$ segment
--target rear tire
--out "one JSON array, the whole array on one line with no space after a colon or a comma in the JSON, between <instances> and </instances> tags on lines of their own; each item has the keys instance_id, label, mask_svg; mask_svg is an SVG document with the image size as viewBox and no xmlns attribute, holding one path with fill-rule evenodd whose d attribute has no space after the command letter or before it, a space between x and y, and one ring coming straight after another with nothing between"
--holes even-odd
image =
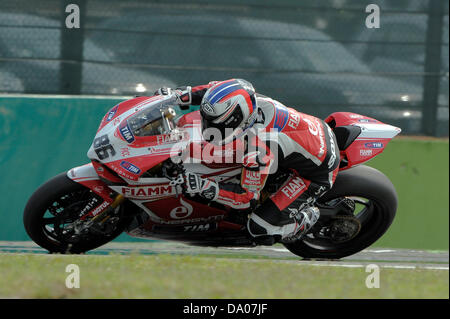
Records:
<instances>
[{"instance_id":1,"label":"rear tire","mask_svg":"<svg viewBox=\"0 0 450 319\"><path fill-rule=\"evenodd\" d=\"M352 255L370 246L376 241L385 233L392 223L396 213L398 200L396 192L394 187L390 180L381 172L373 168L363 165L340 172L332 189L323 196L319 201L323 203L336 198L347 196L363 197L369 200L373 204L371 214L361 228L360 232L352 239L346 242L337 244L330 247L317 247L312 244L307 242L308 239L286 244L284 245L288 250L297 255L305 258L314 259L337 259Z\"/></svg>"},{"instance_id":2,"label":"rear tire","mask_svg":"<svg viewBox=\"0 0 450 319\"><path fill-rule=\"evenodd\" d=\"M44 216L48 208L57 200L63 196L69 194L83 190L87 190L87 188L80 184L73 181L67 177L66 173L61 173L40 186L33 194L27 203L24 211L23 222L27 233L34 242L51 253L82 253L96 248L103 245L117 237L124 229L127 225L128 220L125 218L121 218L118 223L117 227L112 233L107 236L98 236L93 240L71 244L50 236L45 230L45 226L43 223Z\"/></svg>"}]
</instances>

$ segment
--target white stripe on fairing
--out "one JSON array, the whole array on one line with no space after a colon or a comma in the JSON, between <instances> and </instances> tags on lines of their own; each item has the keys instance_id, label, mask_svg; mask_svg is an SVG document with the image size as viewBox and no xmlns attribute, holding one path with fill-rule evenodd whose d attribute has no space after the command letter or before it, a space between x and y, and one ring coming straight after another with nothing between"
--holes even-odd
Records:
<instances>
[{"instance_id":1,"label":"white stripe on fairing","mask_svg":"<svg viewBox=\"0 0 450 319\"><path fill-rule=\"evenodd\" d=\"M166 184L170 182L170 180L166 178L140 178L140 179L136 181L130 180L124 177L121 177L125 180L131 185L148 185L150 186L158 184Z\"/></svg>"},{"instance_id":2,"label":"white stripe on fairing","mask_svg":"<svg viewBox=\"0 0 450 319\"><path fill-rule=\"evenodd\" d=\"M358 137L358 139L363 138L392 138L399 134L401 131L401 129L387 124L362 123L358 123L353 125L360 127L362 131L361 132L361 133Z\"/></svg>"},{"instance_id":3,"label":"white stripe on fairing","mask_svg":"<svg viewBox=\"0 0 450 319\"><path fill-rule=\"evenodd\" d=\"M73 180L80 181L93 180L98 179L98 175L95 169L92 164L93 163L89 163L84 165L72 168L72 169L67 172L67 177ZM69 174L72 170L75 177L74 177Z\"/></svg>"},{"instance_id":4,"label":"white stripe on fairing","mask_svg":"<svg viewBox=\"0 0 450 319\"><path fill-rule=\"evenodd\" d=\"M93 177L89 178L73 178L72 180L79 183L80 182L82 182L94 180L99 180L99 178L98 177L94 178L96 177Z\"/></svg>"}]
</instances>

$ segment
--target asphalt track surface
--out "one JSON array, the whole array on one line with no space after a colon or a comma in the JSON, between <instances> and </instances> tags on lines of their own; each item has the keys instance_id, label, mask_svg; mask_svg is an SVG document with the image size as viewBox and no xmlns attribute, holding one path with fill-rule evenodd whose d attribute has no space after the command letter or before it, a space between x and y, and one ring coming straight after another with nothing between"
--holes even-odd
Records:
<instances>
[{"instance_id":1,"label":"asphalt track surface","mask_svg":"<svg viewBox=\"0 0 450 319\"><path fill-rule=\"evenodd\" d=\"M370 264L375 264L383 268L412 269L427 269L449 271L449 251L425 251L421 250L372 248L339 260L307 260L299 258L280 245L270 246L260 246L249 248L223 247L216 248L191 246L176 242L164 241L149 241L147 242L113 242L86 253L86 256L93 255L130 254L135 253L145 255L168 254L232 258L238 260L269 261L288 263L295 263L301 265L329 266L355 268L364 267ZM46 250L29 241L14 242L10 241L0 241L0 255L15 254L47 254Z\"/></svg>"}]
</instances>

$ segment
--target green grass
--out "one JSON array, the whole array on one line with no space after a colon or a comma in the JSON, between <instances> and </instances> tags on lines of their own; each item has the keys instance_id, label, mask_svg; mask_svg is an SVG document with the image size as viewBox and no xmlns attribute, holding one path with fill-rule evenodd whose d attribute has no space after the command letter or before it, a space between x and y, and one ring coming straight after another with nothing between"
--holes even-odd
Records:
<instances>
[{"instance_id":1,"label":"green grass","mask_svg":"<svg viewBox=\"0 0 450 319\"><path fill-rule=\"evenodd\" d=\"M449 140L417 140L404 138L392 140L382 154L369 161L368 165L377 168L389 177L397 190L399 203L396 217L388 232L373 246L418 249L435 249L448 250L449 245Z\"/></svg>"},{"instance_id":2,"label":"green grass","mask_svg":"<svg viewBox=\"0 0 450 319\"><path fill-rule=\"evenodd\" d=\"M100 256L74 255L70 256L56 255L22 255L2 254L0 258L0 298L236 298L449 298L449 278L448 271L434 270L390 269L380 268L380 288L368 289L365 285L367 274L364 268L319 267L297 263L285 263L266 260L242 260L219 258L165 255L124 255ZM67 265L72 263L80 266L80 289L69 289L65 287L66 274L65 269Z\"/></svg>"}]
</instances>

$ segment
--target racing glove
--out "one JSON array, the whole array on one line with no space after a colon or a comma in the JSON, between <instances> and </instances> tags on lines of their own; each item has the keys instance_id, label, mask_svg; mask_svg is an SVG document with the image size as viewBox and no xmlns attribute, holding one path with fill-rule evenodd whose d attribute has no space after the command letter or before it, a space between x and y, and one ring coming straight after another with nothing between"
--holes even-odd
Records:
<instances>
[{"instance_id":1,"label":"racing glove","mask_svg":"<svg viewBox=\"0 0 450 319\"><path fill-rule=\"evenodd\" d=\"M175 95L177 100L177 104L181 106L188 106L192 104L192 93L191 86L185 86L187 87L182 87L174 89L173 89L166 87L159 88L154 94L157 95Z\"/></svg>"},{"instance_id":2,"label":"racing glove","mask_svg":"<svg viewBox=\"0 0 450 319\"><path fill-rule=\"evenodd\" d=\"M199 195L205 199L209 200L213 200L217 199L219 191L218 183L212 181L208 179L203 178L198 175L194 173L185 173L183 177L185 181L185 187L184 192L190 195L190 196Z\"/></svg>"}]
</instances>

